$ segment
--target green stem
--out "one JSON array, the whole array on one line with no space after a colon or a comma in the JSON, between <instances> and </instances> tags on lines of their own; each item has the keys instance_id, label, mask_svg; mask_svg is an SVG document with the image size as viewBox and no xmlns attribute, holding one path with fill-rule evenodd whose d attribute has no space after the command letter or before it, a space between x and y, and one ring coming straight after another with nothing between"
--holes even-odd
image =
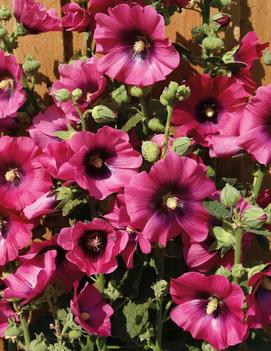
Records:
<instances>
[{"instance_id":1,"label":"green stem","mask_svg":"<svg viewBox=\"0 0 271 351\"><path fill-rule=\"evenodd\" d=\"M202 17L203 25L204 23L209 24L210 20L210 14L211 0L203 0L201 4Z\"/></svg>"},{"instance_id":2,"label":"green stem","mask_svg":"<svg viewBox=\"0 0 271 351\"><path fill-rule=\"evenodd\" d=\"M106 345L105 338L100 337L96 337L96 342L97 350L100 351L106 351L106 347L107 349Z\"/></svg>"},{"instance_id":3,"label":"green stem","mask_svg":"<svg viewBox=\"0 0 271 351\"><path fill-rule=\"evenodd\" d=\"M98 287L98 288L101 294L103 294L105 287L105 279L103 274L99 274L96 276L96 280Z\"/></svg>"},{"instance_id":4,"label":"green stem","mask_svg":"<svg viewBox=\"0 0 271 351\"><path fill-rule=\"evenodd\" d=\"M30 351L30 335L28 325L26 320L22 312L20 315L20 321L23 332L25 345L27 351Z\"/></svg>"},{"instance_id":5,"label":"green stem","mask_svg":"<svg viewBox=\"0 0 271 351\"><path fill-rule=\"evenodd\" d=\"M167 107L167 119L165 129L164 137L164 141L162 150L161 159L164 159L166 155L168 147L169 138L170 134L171 121L173 110L173 106L169 105Z\"/></svg>"},{"instance_id":6,"label":"green stem","mask_svg":"<svg viewBox=\"0 0 271 351\"><path fill-rule=\"evenodd\" d=\"M240 264L241 263L241 259L242 241L243 229L241 228L237 228L235 234L235 240L234 257L234 265ZM234 282L238 283L238 278L235 277L234 280Z\"/></svg>"},{"instance_id":7,"label":"green stem","mask_svg":"<svg viewBox=\"0 0 271 351\"><path fill-rule=\"evenodd\" d=\"M259 195L262 185L264 177L265 172L265 168L261 166L260 166L256 173L255 174L253 184L252 198L255 203Z\"/></svg>"},{"instance_id":8,"label":"green stem","mask_svg":"<svg viewBox=\"0 0 271 351\"><path fill-rule=\"evenodd\" d=\"M92 57L92 55L93 55L91 46L92 40L91 32L87 31L89 32L84 32L85 49L85 53L87 57Z\"/></svg>"}]
</instances>

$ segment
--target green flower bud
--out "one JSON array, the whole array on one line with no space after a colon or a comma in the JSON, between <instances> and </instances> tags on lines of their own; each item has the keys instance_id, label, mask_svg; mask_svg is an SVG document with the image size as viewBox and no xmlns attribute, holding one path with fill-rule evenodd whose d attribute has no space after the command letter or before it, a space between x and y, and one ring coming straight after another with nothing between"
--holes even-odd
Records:
<instances>
[{"instance_id":1,"label":"green flower bud","mask_svg":"<svg viewBox=\"0 0 271 351\"><path fill-rule=\"evenodd\" d=\"M224 47L224 43L222 39L218 37L212 36L208 36L210 37L206 37L202 42L203 47L208 51L212 51L211 52L220 50L221 49Z\"/></svg>"},{"instance_id":2,"label":"green flower bud","mask_svg":"<svg viewBox=\"0 0 271 351\"><path fill-rule=\"evenodd\" d=\"M91 112L92 112L92 116L96 123L107 123L116 120L117 115L118 114L106 106L104 105L98 105L94 107Z\"/></svg>"},{"instance_id":3,"label":"green flower bud","mask_svg":"<svg viewBox=\"0 0 271 351\"><path fill-rule=\"evenodd\" d=\"M217 351L217 350L213 348L210 344L204 341L202 344L202 351Z\"/></svg>"},{"instance_id":4,"label":"green flower bud","mask_svg":"<svg viewBox=\"0 0 271 351\"><path fill-rule=\"evenodd\" d=\"M34 59L30 56L29 55L26 59L26 60L22 66L24 72L27 73L32 73L38 71L41 65L40 65L39 61L38 61Z\"/></svg>"},{"instance_id":5,"label":"green flower bud","mask_svg":"<svg viewBox=\"0 0 271 351\"><path fill-rule=\"evenodd\" d=\"M57 101L61 102L65 102L69 101L71 97L71 93L66 89L61 89L56 91L55 90L54 95Z\"/></svg>"},{"instance_id":6,"label":"green flower bud","mask_svg":"<svg viewBox=\"0 0 271 351\"><path fill-rule=\"evenodd\" d=\"M253 275L262 271L266 268L268 264L266 263L267 264L262 264L255 266L251 268L246 269L248 274L248 279L250 279Z\"/></svg>"},{"instance_id":7,"label":"green flower bud","mask_svg":"<svg viewBox=\"0 0 271 351\"><path fill-rule=\"evenodd\" d=\"M214 7L219 8L226 7L231 5L232 0L212 0L211 2L211 6Z\"/></svg>"},{"instance_id":8,"label":"green flower bud","mask_svg":"<svg viewBox=\"0 0 271 351\"><path fill-rule=\"evenodd\" d=\"M200 26L194 27L191 32L192 33L192 37L195 42L199 44L201 44L204 38L208 36L209 31L209 27L206 23Z\"/></svg>"},{"instance_id":9,"label":"green flower bud","mask_svg":"<svg viewBox=\"0 0 271 351\"><path fill-rule=\"evenodd\" d=\"M266 224L271 224L271 204L269 204L264 210L267 216L267 219Z\"/></svg>"},{"instance_id":10,"label":"green flower bud","mask_svg":"<svg viewBox=\"0 0 271 351\"><path fill-rule=\"evenodd\" d=\"M113 91L112 90L111 96L113 101L120 107L124 104L129 102L130 98L128 95L127 91L124 85L121 85L121 86Z\"/></svg>"},{"instance_id":11,"label":"green flower bud","mask_svg":"<svg viewBox=\"0 0 271 351\"><path fill-rule=\"evenodd\" d=\"M71 341L76 340L81 338L82 334L83 333L79 330L76 330L74 329L70 331L69 330L68 337Z\"/></svg>"},{"instance_id":12,"label":"green flower bud","mask_svg":"<svg viewBox=\"0 0 271 351\"><path fill-rule=\"evenodd\" d=\"M1 6L0 9L0 20L7 21L11 18L12 14L9 8L5 7L6 6Z\"/></svg>"},{"instance_id":13,"label":"green flower bud","mask_svg":"<svg viewBox=\"0 0 271 351\"><path fill-rule=\"evenodd\" d=\"M190 97L190 92L191 92L189 87L185 85L180 85L178 89L176 95L176 99L177 97L178 101L183 101Z\"/></svg>"},{"instance_id":14,"label":"green flower bud","mask_svg":"<svg viewBox=\"0 0 271 351\"><path fill-rule=\"evenodd\" d=\"M157 282L152 286L153 291L154 289L154 294L157 299L160 299L167 294L168 290L168 282L164 280L161 280Z\"/></svg>"},{"instance_id":15,"label":"green flower bud","mask_svg":"<svg viewBox=\"0 0 271 351\"><path fill-rule=\"evenodd\" d=\"M232 267L232 273L233 277L237 278L241 278L245 273L246 270L245 269L242 264L237 264Z\"/></svg>"},{"instance_id":16,"label":"green flower bud","mask_svg":"<svg viewBox=\"0 0 271 351\"><path fill-rule=\"evenodd\" d=\"M237 204L238 201L240 200L241 196L240 192L235 188L229 184L227 183L225 187L222 190L220 195L220 199L221 203L228 207L231 207Z\"/></svg>"},{"instance_id":17,"label":"green flower bud","mask_svg":"<svg viewBox=\"0 0 271 351\"><path fill-rule=\"evenodd\" d=\"M235 239L232 233L227 231L221 227L214 227L213 230L213 234L217 241L217 243L213 243L210 248L210 250L215 249L228 248L233 247L234 243L235 243Z\"/></svg>"},{"instance_id":18,"label":"green flower bud","mask_svg":"<svg viewBox=\"0 0 271 351\"><path fill-rule=\"evenodd\" d=\"M181 137L179 138L174 140L172 144L172 150L182 156L184 156L190 153L191 153L191 145L193 141L193 139L188 137Z\"/></svg>"},{"instance_id":19,"label":"green flower bud","mask_svg":"<svg viewBox=\"0 0 271 351\"><path fill-rule=\"evenodd\" d=\"M22 330L21 326L16 324L16 322L12 320L13 321L9 321L9 325L5 331L5 337L6 339L15 338L21 335L22 335Z\"/></svg>"},{"instance_id":20,"label":"green flower bud","mask_svg":"<svg viewBox=\"0 0 271 351\"><path fill-rule=\"evenodd\" d=\"M215 274L222 275L228 278L231 276L231 272L229 270L222 266L221 266L216 270Z\"/></svg>"},{"instance_id":21,"label":"green flower bud","mask_svg":"<svg viewBox=\"0 0 271 351\"><path fill-rule=\"evenodd\" d=\"M41 335L37 335L36 339L32 340L30 344L30 351L47 351L48 349L45 341L44 338L43 334L39 334Z\"/></svg>"},{"instance_id":22,"label":"green flower bud","mask_svg":"<svg viewBox=\"0 0 271 351\"><path fill-rule=\"evenodd\" d=\"M172 106L177 99L177 94L179 86L180 85L176 82L172 81L169 84L169 86L165 88L164 89L160 97L160 100L161 104L165 106L170 105Z\"/></svg>"},{"instance_id":23,"label":"green flower bud","mask_svg":"<svg viewBox=\"0 0 271 351\"><path fill-rule=\"evenodd\" d=\"M159 146L155 143L150 141L143 141L141 148L141 151L143 156L145 160L152 163L156 162L159 158L160 154L160 150Z\"/></svg>"},{"instance_id":24,"label":"green flower bud","mask_svg":"<svg viewBox=\"0 0 271 351\"><path fill-rule=\"evenodd\" d=\"M263 57L264 63L267 65L271 65L271 52L269 51L265 51Z\"/></svg>"},{"instance_id":25,"label":"green flower bud","mask_svg":"<svg viewBox=\"0 0 271 351\"><path fill-rule=\"evenodd\" d=\"M77 88L73 90L72 93L72 97L76 103L81 97L82 97L83 93L81 89Z\"/></svg>"},{"instance_id":26,"label":"green flower bud","mask_svg":"<svg viewBox=\"0 0 271 351\"><path fill-rule=\"evenodd\" d=\"M148 128L154 132L157 133L163 133L165 129L165 126L164 125L159 118L153 118L148 121Z\"/></svg>"},{"instance_id":27,"label":"green flower bud","mask_svg":"<svg viewBox=\"0 0 271 351\"><path fill-rule=\"evenodd\" d=\"M4 27L0 26L0 40L4 38L5 38L5 37L7 34L7 29Z\"/></svg>"},{"instance_id":28,"label":"green flower bud","mask_svg":"<svg viewBox=\"0 0 271 351\"><path fill-rule=\"evenodd\" d=\"M21 24L20 23L16 23L16 27L15 28L14 33L16 37L23 36L27 35L28 33L28 32L25 27Z\"/></svg>"},{"instance_id":29,"label":"green flower bud","mask_svg":"<svg viewBox=\"0 0 271 351\"><path fill-rule=\"evenodd\" d=\"M129 94L134 97L140 98L148 95L152 90L152 88L150 87L146 87L142 88L135 86L131 86L127 89L129 90Z\"/></svg>"},{"instance_id":30,"label":"green flower bud","mask_svg":"<svg viewBox=\"0 0 271 351\"><path fill-rule=\"evenodd\" d=\"M258 229L262 227L266 222L268 218L267 215L263 209L258 206L252 206L245 211L243 215L243 220L246 225L251 228Z\"/></svg>"}]
</instances>

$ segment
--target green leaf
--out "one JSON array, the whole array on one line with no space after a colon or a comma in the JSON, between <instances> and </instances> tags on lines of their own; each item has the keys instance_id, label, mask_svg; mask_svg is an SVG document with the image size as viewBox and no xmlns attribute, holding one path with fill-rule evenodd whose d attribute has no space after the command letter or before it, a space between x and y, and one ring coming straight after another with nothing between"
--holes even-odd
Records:
<instances>
[{"instance_id":1,"label":"green leaf","mask_svg":"<svg viewBox=\"0 0 271 351\"><path fill-rule=\"evenodd\" d=\"M138 113L136 114L129 118L129 119L122 128L123 131L127 132L129 131L134 127L140 122L142 121L142 115Z\"/></svg>"},{"instance_id":2,"label":"green leaf","mask_svg":"<svg viewBox=\"0 0 271 351\"><path fill-rule=\"evenodd\" d=\"M74 199L69 201L63 206L62 211L63 216L66 216L70 214L75 207L77 207L77 206L82 204L85 203L85 200L79 199Z\"/></svg>"},{"instance_id":3,"label":"green leaf","mask_svg":"<svg viewBox=\"0 0 271 351\"><path fill-rule=\"evenodd\" d=\"M129 301L127 305L124 306L123 311L124 315L126 319L126 328L128 333L131 338L134 338L140 335L148 324L148 309L146 305L147 304L137 304L131 301Z\"/></svg>"},{"instance_id":4,"label":"green leaf","mask_svg":"<svg viewBox=\"0 0 271 351\"><path fill-rule=\"evenodd\" d=\"M228 219L232 216L230 216L230 212L228 208L219 202L217 201L204 201L204 206L208 211L211 215L221 220Z\"/></svg>"}]
</instances>

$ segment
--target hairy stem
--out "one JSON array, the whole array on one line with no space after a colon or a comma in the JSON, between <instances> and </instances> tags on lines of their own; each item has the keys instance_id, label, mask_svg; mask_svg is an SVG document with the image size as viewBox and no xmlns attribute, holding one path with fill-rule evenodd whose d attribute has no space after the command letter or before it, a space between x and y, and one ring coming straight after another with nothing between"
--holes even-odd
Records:
<instances>
[{"instance_id":1,"label":"hairy stem","mask_svg":"<svg viewBox=\"0 0 271 351\"><path fill-rule=\"evenodd\" d=\"M103 274L98 274L96 277L97 287L99 290L101 294L103 294L105 287L105 279Z\"/></svg>"},{"instance_id":2,"label":"hairy stem","mask_svg":"<svg viewBox=\"0 0 271 351\"><path fill-rule=\"evenodd\" d=\"M164 141L162 150L161 159L164 159L166 155L168 147L170 132L171 122L173 110L173 106L169 105L167 107L167 119L165 129L164 137Z\"/></svg>"},{"instance_id":3,"label":"hairy stem","mask_svg":"<svg viewBox=\"0 0 271 351\"><path fill-rule=\"evenodd\" d=\"M211 0L203 0L201 3L201 7L202 17L203 25L204 23L209 24L210 20L210 8Z\"/></svg>"},{"instance_id":4,"label":"hairy stem","mask_svg":"<svg viewBox=\"0 0 271 351\"><path fill-rule=\"evenodd\" d=\"M242 243L243 229L241 228L237 228L235 234L235 240L234 257L234 264L236 265L241 263L241 257ZM234 282L238 283L238 278L235 277L234 280Z\"/></svg>"},{"instance_id":5,"label":"hairy stem","mask_svg":"<svg viewBox=\"0 0 271 351\"><path fill-rule=\"evenodd\" d=\"M25 345L27 351L30 351L30 342L31 342L29 330L27 322L22 312L20 315L20 321L23 332L24 339Z\"/></svg>"}]
</instances>

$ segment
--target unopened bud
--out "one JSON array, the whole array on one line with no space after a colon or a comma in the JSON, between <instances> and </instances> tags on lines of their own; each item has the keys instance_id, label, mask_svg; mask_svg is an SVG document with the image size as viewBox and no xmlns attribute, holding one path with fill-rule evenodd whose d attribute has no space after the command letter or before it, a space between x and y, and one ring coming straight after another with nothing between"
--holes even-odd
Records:
<instances>
[{"instance_id":1,"label":"unopened bud","mask_svg":"<svg viewBox=\"0 0 271 351\"><path fill-rule=\"evenodd\" d=\"M72 329L74 330L70 330L68 334L68 337L71 341L76 340L81 338L82 334L83 333L79 330Z\"/></svg>"},{"instance_id":2,"label":"unopened bud","mask_svg":"<svg viewBox=\"0 0 271 351\"><path fill-rule=\"evenodd\" d=\"M243 215L243 220L244 222L248 227L258 229L262 227L266 222L268 218L267 215L263 209L258 206L252 206L245 211Z\"/></svg>"},{"instance_id":3,"label":"unopened bud","mask_svg":"<svg viewBox=\"0 0 271 351\"><path fill-rule=\"evenodd\" d=\"M37 336L37 338L31 341L30 346L30 351L47 351L48 349L45 341L43 336L39 335L41 336Z\"/></svg>"},{"instance_id":4,"label":"unopened bud","mask_svg":"<svg viewBox=\"0 0 271 351\"><path fill-rule=\"evenodd\" d=\"M153 291L154 289L154 294L157 299L160 299L167 294L168 288L168 282L164 280L161 280L157 282L152 286Z\"/></svg>"},{"instance_id":5,"label":"unopened bud","mask_svg":"<svg viewBox=\"0 0 271 351\"><path fill-rule=\"evenodd\" d=\"M211 2L211 6L217 8L221 8L226 7L231 5L232 0L212 0Z\"/></svg>"},{"instance_id":6,"label":"unopened bud","mask_svg":"<svg viewBox=\"0 0 271 351\"><path fill-rule=\"evenodd\" d=\"M233 277L237 278L241 278L245 273L246 271L242 264L235 264L232 268L232 273Z\"/></svg>"},{"instance_id":7,"label":"unopened bud","mask_svg":"<svg viewBox=\"0 0 271 351\"><path fill-rule=\"evenodd\" d=\"M201 44L204 38L208 36L209 31L209 27L206 23L204 24L193 28L191 32L192 36L193 39L196 43Z\"/></svg>"},{"instance_id":8,"label":"unopened bud","mask_svg":"<svg viewBox=\"0 0 271 351\"><path fill-rule=\"evenodd\" d=\"M17 325L15 321L11 321L10 320L9 325L5 331L5 338L8 339L16 337L20 337L18 336L22 335L22 329L20 325Z\"/></svg>"},{"instance_id":9,"label":"unopened bud","mask_svg":"<svg viewBox=\"0 0 271 351\"><path fill-rule=\"evenodd\" d=\"M83 93L81 89L77 88L73 90L72 93L72 97L75 101L76 102L82 97Z\"/></svg>"},{"instance_id":10,"label":"unopened bud","mask_svg":"<svg viewBox=\"0 0 271 351\"><path fill-rule=\"evenodd\" d=\"M269 51L265 51L263 56L263 60L266 65L271 65L271 52Z\"/></svg>"},{"instance_id":11,"label":"unopened bud","mask_svg":"<svg viewBox=\"0 0 271 351\"><path fill-rule=\"evenodd\" d=\"M160 150L159 146L155 143L150 141L143 141L141 149L142 153L143 156L145 160L152 163L156 162L159 158L160 154Z\"/></svg>"},{"instance_id":12,"label":"unopened bud","mask_svg":"<svg viewBox=\"0 0 271 351\"><path fill-rule=\"evenodd\" d=\"M0 6L0 20L7 21L11 18L12 14L9 8L8 8L4 6Z\"/></svg>"},{"instance_id":13,"label":"unopened bud","mask_svg":"<svg viewBox=\"0 0 271 351\"><path fill-rule=\"evenodd\" d=\"M60 102L66 102L70 100L71 98L71 93L66 89L62 89L55 91L54 94L55 99Z\"/></svg>"},{"instance_id":14,"label":"unopened bud","mask_svg":"<svg viewBox=\"0 0 271 351\"><path fill-rule=\"evenodd\" d=\"M217 23L220 27L221 28L227 27L231 21L231 20L230 16L225 14L219 13L218 12L213 18L212 17L213 21Z\"/></svg>"},{"instance_id":15,"label":"unopened bud","mask_svg":"<svg viewBox=\"0 0 271 351\"><path fill-rule=\"evenodd\" d=\"M167 106L169 105L172 106L178 98L177 99L177 94L179 86L180 85L176 82L172 81L169 84L169 86L165 88L164 89L160 97L160 101L162 105Z\"/></svg>"},{"instance_id":16,"label":"unopened bud","mask_svg":"<svg viewBox=\"0 0 271 351\"><path fill-rule=\"evenodd\" d=\"M172 150L182 156L184 156L190 153L191 153L191 146L194 140L188 137L181 137L179 138L174 140L172 144Z\"/></svg>"},{"instance_id":17,"label":"unopened bud","mask_svg":"<svg viewBox=\"0 0 271 351\"><path fill-rule=\"evenodd\" d=\"M27 73L32 73L38 71L41 65L40 66L40 62L34 59L30 56L29 55L26 59L26 60L22 66L24 72Z\"/></svg>"},{"instance_id":18,"label":"unopened bud","mask_svg":"<svg viewBox=\"0 0 271 351\"><path fill-rule=\"evenodd\" d=\"M148 128L154 132L157 133L163 133L165 129L165 127L163 123L162 123L160 119L155 117L155 118L150 119L148 122Z\"/></svg>"},{"instance_id":19,"label":"unopened bud","mask_svg":"<svg viewBox=\"0 0 271 351\"><path fill-rule=\"evenodd\" d=\"M190 88L188 86L184 85L180 85L178 89L176 95L176 99L177 97L178 101L183 101L187 99L188 97L189 99L190 93Z\"/></svg>"},{"instance_id":20,"label":"unopened bud","mask_svg":"<svg viewBox=\"0 0 271 351\"><path fill-rule=\"evenodd\" d=\"M240 200L241 196L240 192L234 187L229 184L225 184L227 185L222 189L220 196L220 199L221 203L228 207L231 207L236 205L239 200Z\"/></svg>"},{"instance_id":21,"label":"unopened bud","mask_svg":"<svg viewBox=\"0 0 271 351\"><path fill-rule=\"evenodd\" d=\"M28 34L28 32L25 27L21 24L20 23L16 23L15 29L14 31L14 35L17 37L24 36Z\"/></svg>"},{"instance_id":22,"label":"unopened bud","mask_svg":"<svg viewBox=\"0 0 271 351\"><path fill-rule=\"evenodd\" d=\"M134 97L140 98L141 97L147 96L150 93L152 89L151 87L146 87L142 88L135 86L130 86L129 89L129 94Z\"/></svg>"},{"instance_id":23,"label":"unopened bud","mask_svg":"<svg viewBox=\"0 0 271 351\"><path fill-rule=\"evenodd\" d=\"M111 96L113 101L120 107L124 104L129 102L130 98L128 95L127 91L124 85L121 85L121 86L113 91L112 90Z\"/></svg>"},{"instance_id":24,"label":"unopened bud","mask_svg":"<svg viewBox=\"0 0 271 351\"><path fill-rule=\"evenodd\" d=\"M223 48L224 47L224 43L222 39L218 37L213 36L209 36L204 39L202 43L203 47L208 51L217 51Z\"/></svg>"},{"instance_id":25,"label":"unopened bud","mask_svg":"<svg viewBox=\"0 0 271 351\"><path fill-rule=\"evenodd\" d=\"M5 38L5 37L7 34L7 29L6 28L1 26L0 29L0 40L4 38Z\"/></svg>"},{"instance_id":26,"label":"unopened bud","mask_svg":"<svg viewBox=\"0 0 271 351\"><path fill-rule=\"evenodd\" d=\"M96 123L107 123L116 120L117 115L118 114L106 106L104 105L98 105L94 107L91 112L92 112L92 116Z\"/></svg>"}]
</instances>

